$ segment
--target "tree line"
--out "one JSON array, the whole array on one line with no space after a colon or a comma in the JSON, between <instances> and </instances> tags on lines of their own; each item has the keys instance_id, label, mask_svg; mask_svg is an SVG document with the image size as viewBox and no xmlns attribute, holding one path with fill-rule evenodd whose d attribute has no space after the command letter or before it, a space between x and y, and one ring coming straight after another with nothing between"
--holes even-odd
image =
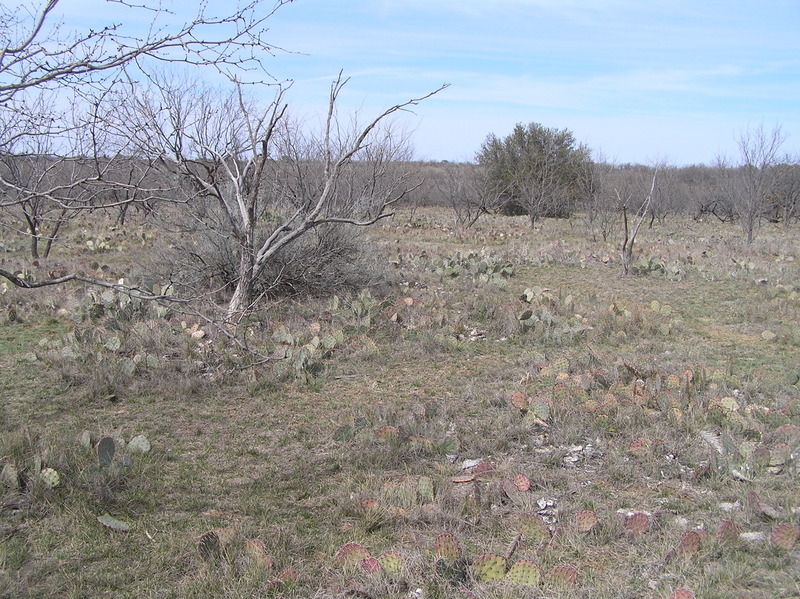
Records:
<instances>
[{"instance_id":1,"label":"tree line","mask_svg":"<svg viewBox=\"0 0 800 599\"><path fill-rule=\"evenodd\" d=\"M425 168L426 176L434 183L419 201L452 208L455 227L470 227L483 214L492 212L527 216L534 227L541 218L569 218L579 213L588 221L591 236L605 239L621 225L623 212L638 213L647 204L643 215L648 226L663 224L671 215L739 224L747 242L752 243L761 222L789 223L800 219L800 164L798 158L779 153L785 139L779 126L767 132L762 126L747 130L737 138L738 155L731 158L717 158L712 165L674 166L663 160L649 164L615 164L577 141L569 130L549 128L537 123L518 124L507 137L488 136L472 163L430 163Z\"/></svg>"}]
</instances>

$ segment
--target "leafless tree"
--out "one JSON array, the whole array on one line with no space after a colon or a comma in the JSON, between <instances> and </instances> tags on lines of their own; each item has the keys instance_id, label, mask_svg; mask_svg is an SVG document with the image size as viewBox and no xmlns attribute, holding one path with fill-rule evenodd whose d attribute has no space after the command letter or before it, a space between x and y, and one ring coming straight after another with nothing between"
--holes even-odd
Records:
<instances>
[{"instance_id":1,"label":"leafless tree","mask_svg":"<svg viewBox=\"0 0 800 599\"><path fill-rule=\"evenodd\" d=\"M281 87L273 104L263 109L246 97L245 85L272 82L261 61L276 49L264 40L265 22L278 8L292 0L254 0L233 6L224 16L211 15L208 2L199 3L192 19L174 27L175 16L156 1L106 0L121 10L152 19L143 36L119 23L73 36L57 19L58 0L47 0L38 11L26 12L0 6L0 154L14 158L18 148L43 139L54 146L40 167L61 177L54 181L38 176L15 179L10 171L0 171L0 208L7 210L6 220L35 201L39 215L65 211L64 217L88 210L125 208L133 202L165 202L175 214L194 219L193 227L204 227L208 235L233 242L238 260L227 314L243 312L253 303L255 286L275 256L307 235L343 225L365 226L380 220L408 188L406 178L393 172L392 160L404 151L403 139L387 125L392 114L409 109L432 93L391 107L360 128L346 129L336 113L337 99L345 82L341 77L332 85L327 119L313 152L301 157L308 147L289 125ZM92 282L145 298L153 295L126 285L93 281L79 274L34 282L13 272L0 268L0 275L19 286L29 288L74 281ZM232 86L233 93L171 84L190 68L209 68ZM61 110L43 110L49 96ZM158 64L179 65L163 76ZM30 226L21 219L17 228L31 234Z\"/></svg>"},{"instance_id":2,"label":"leafless tree","mask_svg":"<svg viewBox=\"0 0 800 599\"><path fill-rule=\"evenodd\" d=\"M129 168L117 169L118 158L131 155L126 147L118 147L116 155L109 155L103 132L103 98L125 78L125 69L143 74L158 62L208 68L232 76L262 78L261 62L273 49L263 38L265 23L278 8L292 0L263 1L253 0L226 10L223 15L212 14L208 2L199 3L186 21L175 26L176 16L157 1L105 0L117 10L121 21L96 30L72 32L59 16L60 0L46 0L38 6L0 4L0 201L4 231L15 231L30 238L32 255L48 254L62 223L83 211L149 200L140 173ZM144 27L126 26L125 21L137 22L143 19L150 24Z\"/></svg>"},{"instance_id":3,"label":"leafless tree","mask_svg":"<svg viewBox=\"0 0 800 599\"><path fill-rule=\"evenodd\" d=\"M633 222L629 223L628 213L636 201L637 197L629 193L625 195L621 194L619 190L615 190L616 195L620 205L623 217L624 235L621 251L622 266L624 275L629 274L632 260L633 247L639 230L647 214L651 204L654 191L656 187L656 179L657 173L654 173L652 179L649 191L642 202L640 201L633 217Z\"/></svg>"},{"instance_id":4,"label":"leafless tree","mask_svg":"<svg viewBox=\"0 0 800 599\"><path fill-rule=\"evenodd\" d=\"M455 226L459 229L467 229L473 226L481 216L497 206L500 201L501 193L489 180L487 169L479 165L468 163L445 164L440 175L433 183L441 196L453 211Z\"/></svg>"},{"instance_id":5,"label":"leafless tree","mask_svg":"<svg viewBox=\"0 0 800 599\"><path fill-rule=\"evenodd\" d=\"M777 177L777 167L780 161L779 151L786 137L777 125L768 133L762 125L742 132L736 140L739 150L739 163L736 168L728 170L727 188L748 244L752 243L756 230L765 214L770 198L776 193Z\"/></svg>"},{"instance_id":6,"label":"leafless tree","mask_svg":"<svg viewBox=\"0 0 800 599\"><path fill-rule=\"evenodd\" d=\"M241 84L234 84L231 92L222 92L193 81L177 82L173 76L153 77L150 89L133 86L113 102L119 111L115 121L119 138L130 139L136 155L147 159L161 174L161 179L174 181L179 220L195 231L202 231L227 243L237 263L223 284L233 287L226 311L229 318L247 311L256 299L256 292L275 256L311 232L333 226L368 226L389 215L388 208L402 198L411 186L405 173L395 173L393 163L408 157L407 147L391 128L383 127L391 115L415 105L432 94L392 106L361 127L347 127L336 114L337 100L347 80L340 76L331 86L327 115L320 138L314 138L288 119L284 88L279 87L273 101L265 108L249 98Z\"/></svg>"}]
</instances>

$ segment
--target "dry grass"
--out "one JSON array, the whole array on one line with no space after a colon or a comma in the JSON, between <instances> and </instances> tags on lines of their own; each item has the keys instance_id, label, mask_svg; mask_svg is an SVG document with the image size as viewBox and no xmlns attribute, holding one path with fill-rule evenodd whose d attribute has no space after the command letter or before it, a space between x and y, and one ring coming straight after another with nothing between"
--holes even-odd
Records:
<instances>
[{"instance_id":1,"label":"dry grass","mask_svg":"<svg viewBox=\"0 0 800 599\"><path fill-rule=\"evenodd\" d=\"M449 229L447 214L420 209L375 229L372 244L401 285L371 306L368 319L353 312L352 298L279 303L254 320L252 344L269 351L273 333L281 324L301 338L315 321L323 334L340 331L344 340L307 371L276 378L270 365L236 374L226 370L225 350L211 330L205 339L192 339L178 321L161 320L114 351L64 341L75 328L108 331L105 320L81 320L81 298L74 289L33 296L11 289L0 297L6 315L0 328L3 403L0 413L0 456L23 473L25 487L6 483L0 517L0 597L518 597L667 598L676 588L690 588L698 598L800 597L800 548L781 549L768 541L776 524L800 524L797 453L800 448L800 336L800 247L797 229L765 228L752 248L738 243L739 229L680 221L642 233L635 252L649 263L638 276L621 278L615 245L589 241L580 222L547 221L534 233L523 219L490 217L466 233ZM477 581L471 567L436 570L436 537L445 530L456 534L466 563L487 552L505 555L520 529L525 531L509 560L530 559L540 567L541 580L533 586ZM154 445L150 452L101 471L95 452L75 440L83 430L127 439L144 433ZM337 551L348 542L360 543L372 556L399 551L407 566L395 575L337 563ZM122 377L97 370L97 350L108 359L126 351L159 354L159 366ZM476 263L485 256L514 265L514 276L487 283L474 278ZM435 267L458 252L478 254L467 271L456 277L436 275ZM38 461L61 472L62 485L49 490L34 476ZM717 530L726 519L762 538L717 539ZM115 277L127 273L126 254L112 249L101 256ZM217 529L221 548L204 557L197 547L202 535ZM559 584L549 572L563 563L577 570L576 584ZM130 524L130 532L115 532L96 521L106 512ZM518 319L525 309L556 317L526 329ZM577 529L576 514L593 509L599 521L588 533ZM517 391L535 400L527 416L510 402ZM249 553L253 539L261 541L273 567ZM548 525L541 536L525 525L534 513ZM638 531L625 514L646 512L646 530ZM277 581L286 567L297 571L297 581ZM527 288L540 292L530 304L519 299ZM514 475L527 477L530 488L513 487ZM52 354L69 344L79 358ZM486 465L464 469L465 460L478 460Z\"/></svg>"}]
</instances>

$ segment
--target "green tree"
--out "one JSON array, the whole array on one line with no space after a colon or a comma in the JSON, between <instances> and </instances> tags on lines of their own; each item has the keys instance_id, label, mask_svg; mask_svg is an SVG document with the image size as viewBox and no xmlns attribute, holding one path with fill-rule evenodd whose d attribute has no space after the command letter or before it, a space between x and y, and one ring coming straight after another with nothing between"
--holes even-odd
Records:
<instances>
[{"instance_id":1,"label":"green tree","mask_svg":"<svg viewBox=\"0 0 800 599\"><path fill-rule=\"evenodd\" d=\"M509 214L527 214L533 227L541 217L569 217L575 206L582 198L581 173L591 159L588 147L577 143L571 131L564 129L548 128L536 122L526 125L517 124L511 134L501 139L492 134L487 137L477 155L478 164L487 169L489 181L500 199L500 211Z\"/></svg>"}]
</instances>

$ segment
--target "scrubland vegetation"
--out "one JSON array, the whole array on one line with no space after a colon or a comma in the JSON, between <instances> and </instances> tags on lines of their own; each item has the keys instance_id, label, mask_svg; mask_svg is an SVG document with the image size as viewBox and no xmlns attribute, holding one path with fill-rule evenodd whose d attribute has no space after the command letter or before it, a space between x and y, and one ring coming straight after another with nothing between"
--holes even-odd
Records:
<instances>
[{"instance_id":1,"label":"scrubland vegetation","mask_svg":"<svg viewBox=\"0 0 800 599\"><path fill-rule=\"evenodd\" d=\"M800 256L798 158L779 154L784 134L753 127L738 138L739 155L707 166L616 165L575 141L570 131L520 124L505 138L490 133L471 164L417 162L395 116L445 90L446 84L362 120L346 117L336 106L348 79L342 74L331 83L327 115L317 129L292 114L287 87L269 78L266 21L285 2L244 4L218 16L203 2L183 24L158 4L113 3L150 24L144 31L121 24L84 32L67 30L57 17L58 0L26 12L0 6L0 464L0 597L95 597L628 598L763 598L800 596Z\"/></svg>"},{"instance_id":2,"label":"scrubland vegetation","mask_svg":"<svg viewBox=\"0 0 800 599\"><path fill-rule=\"evenodd\" d=\"M798 595L798 446L800 442L798 236L796 226L765 225L750 246L735 225L676 217L641 231L633 274L621 276L618 238L591 240L585 219L542 219L534 231L526 218L485 215L470 229L456 229L449 209L422 207L402 210L368 232L370 278L381 285L328 296L288 296L248 315L245 349L195 314L92 287L51 287L34 292L5 285L2 296L3 407L0 416L3 464L1 594L18 597L274 597L690 597L790 597ZM146 222L122 231L100 217L63 232L63 267L84 264L111 280L132 275L157 242ZM27 259L22 245L6 249L5 261Z\"/></svg>"}]
</instances>

